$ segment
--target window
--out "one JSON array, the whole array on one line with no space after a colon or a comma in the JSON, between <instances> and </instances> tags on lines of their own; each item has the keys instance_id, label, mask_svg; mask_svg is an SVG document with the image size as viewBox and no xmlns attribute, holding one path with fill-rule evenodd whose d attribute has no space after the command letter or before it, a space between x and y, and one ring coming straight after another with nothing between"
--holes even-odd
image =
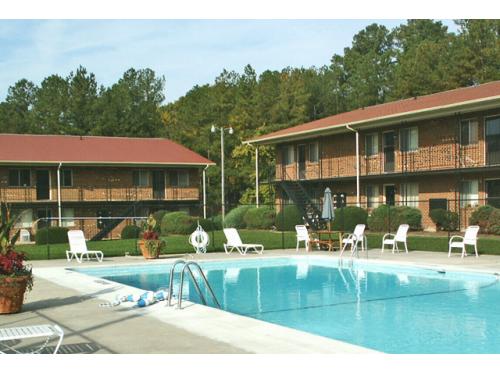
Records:
<instances>
[{"instance_id":1,"label":"window","mask_svg":"<svg viewBox=\"0 0 500 375\"><path fill-rule=\"evenodd\" d=\"M474 207L478 205L478 185L479 185L477 180L470 180L468 181L462 181L460 184L460 205L462 208L469 207Z\"/></svg>"},{"instance_id":2,"label":"window","mask_svg":"<svg viewBox=\"0 0 500 375\"><path fill-rule=\"evenodd\" d=\"M149 186L149 172L144 170L136 170L138 171L133 171L133 182L134 186L139 187L145 187Z\"/></svg>"},{"instance_id":3,"label":"window","mask_svg":"<svg viewBox=\"0 0 500 375\"><path fill-rule=\"evenodd\" d=\"M378 136L377 132L372 134L367 134L365 137L365 150L366 156L372 156L378 154Z\"/></svg>"},{"instance_id":4,"label":"window","mask_svg":"<svg viewBox=\"0 0 500 375\"><path fill-rule=\"evenodd\" d=\"M434 199L429 199L429 211L436 209L442 209L447 210L448 208L448 200L445 198L432 198Z\"/></svg>"},{"instance_id":5,"label":"window","mask_svg":"<svg viewBox=\"0 0 500 375\"><path fill-rule=\"evenodd\" d=\"M63 219L62 220L62 226L65 227L71 227L75 226L75 222L74 219L75 215L74 208L62 208L61 215Z\"/></svg>"},{"instance_id":6,"label":"window","mask_svg":"<svg viewBox=\"0 0 500 375\"><path fill-rule=\"evenodd\" d=\"M309 144L309 161L312 162L318 162L319 160L319 146L318 142L314 142Z\"/></svg>"},{"instance_id":7,"label":"window","mask_svg":"<svg viewBox=\"0 0 500 375\"><path fill-rule=\"evenodd\" d=\"M487 119L485 124L486 128L485 130L487 151L487 161L489 165L495 165L500 164L500 116Z\"/></svg>"},{"instance_id":8,"label":"window","mask_svg":"<svg viewBox=\"0 0 500 375\"><path fill-rule=\"evenodd\" d=\"M478 122L475 120L465 120L460 122L460 144L465 146L466 145L476 144L478 141Z\"/></svg>"},{"instance_id":9,"label":"window","mask_svg":"<svg viewBox=\"0 0 500 375\"><path fill-rule=\"evenodd\" d=\"M73 186L72 170L64 169L62 170L61 171L61 186L64 187L69 187Z\"/></svg>"},{"instance_id":10,"label":"window","mask_svg":"<svg viewBox=\"0 0 500 375\"><path fill-rule=\"evenodd\" d=\"M414 151L418 149L418 129L417 127L414 127L410 128L402 129L400 133L400 150L403 151Z\"/></svg>"},{"instance_id":11,"label":"window","mask_svg":"<svg viewBox=\"0 0 500 375\"><path fill-rule=\"evenodd\" d=\"M31 186L31 174L29 169L11 169L13 170L9 170L9 186L14 187L27 187Z\"/></svg>"},{"instance_id":12,"label":"window","mask_svg":"<svg viewBox=\"0 0 500 375\"><path fill-rule=\"evenodd\" d=\"M293 145L288 145L290 146L286 146L283 150L283 164L285 165L289 165L295 163L295 149Z\"/></svg>"},{"instance_id":13,"label":"window","mask_svg":"<svg viewBox=\"0 0 500 375\"><path fill-rule=\"evenodd\" d=\"M170 182L171 186L176 187L190 187L189 172L185 170L180 170L182 171L175 171L171 172L170 177Z\"/></svg>"},{"instance_id":14,"label":"window","mask_svg":"<svg viewBox=\"0 0 500 375\"><path fill-rule=\"evenodd\" d=\"M378 185L367 185L366 188L367 208L374 208L378 207L379 203L379 189Z\"/></svg>"},{"instance_id":15,"label":"window","mask_svg":"<svg viewBox=\"0 0 500 375\"><path fill-rule=\"evenodd\" d=\"M411 207L418 207L419 194L418 183L407 183L401 185L401 192L402 204Z\"/></svg>"}]
</instances>

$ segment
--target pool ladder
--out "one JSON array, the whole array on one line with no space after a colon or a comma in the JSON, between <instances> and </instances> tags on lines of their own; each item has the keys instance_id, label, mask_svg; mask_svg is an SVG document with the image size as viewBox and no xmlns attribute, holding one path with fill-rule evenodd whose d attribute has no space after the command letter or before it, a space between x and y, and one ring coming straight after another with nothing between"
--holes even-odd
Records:
<instances>
[{"instance_id":1,"label":"pool ladder","mask_svg":"<svg viewBox=\"0 0 500 375\"><path fill-rule=\"evenodd\" d=\"M220 309L221 307L203 271L198 263L191 261L177 260L173 265L170 272L168 294L168 302L167 306L171 306L171 303L173 291L173 285L175 270L178 265L183 265L181 273L178 295L178 301L177 308L180 309L182 302L182 295L184 280L186 272L190 275L191 279L196 290L203 304L207 306L207 302L205 297L203 294L191 268L192 266L197 270L207 289L216 307Z\"/></svg>"},{"instance_id":2,"label":"pool ladder","mask_svg":"<svg viewBox=\"0 0 500 375\"><path fill-rule=\"evenodd\" d=\"M354 258L355 255L358 260L359 258L359 252L357 244L356 244L349 258L348 266L352 267L353 266ZM366 259L368 259L368 243L367 238L364 234L363 236L364 244L365 248L364 251L366 254ZM339 266L342 267L343 265L343 260L342 256L343 252L341 252L341 254L339 258Z\"/></svg>"}]
</instances>

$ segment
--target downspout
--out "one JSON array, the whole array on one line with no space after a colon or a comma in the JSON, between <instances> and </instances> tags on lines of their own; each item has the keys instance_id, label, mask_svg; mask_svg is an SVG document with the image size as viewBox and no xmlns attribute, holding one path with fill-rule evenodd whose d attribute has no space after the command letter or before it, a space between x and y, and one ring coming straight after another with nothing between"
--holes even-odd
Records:
<instances>
[{"instance_id":1,"label":"downspout","mask_svg":"<svg viewBox=\"0 0 500 375\"><path fill-rule=\"evenodd\" d=\"M202 186L203 184L203 216L205 220L207 218L206 201L206 171L210 165L206 165L206 166L203 170L203 178L202 176L203 181Z\"/></svg>"},{"instance_id":2,"label":"downspout","mask_svg":"<svg viewBox=\"0 0 500 375\"><path fill-rule=\"evenodd\" d=\"M62 166L62 162L60 162L58 166L57 173L57 187L58 207L58 221L60 228L62 225L62 217L61 198L61 192L60 175L60 171Z\"/></svg>"},{"instance_id":3,"label":"downspout","mask_svg":"<svg viewBox=\"0 0 500 375\"><path fill-rule=\"evenodd\" d=\"M356 203L359 208L360 206L360 166L359 145L359 133L358 131L353 129L350 125L346 125L346 128L351 131L355 132L356 136Z\"/></svg>"},{"instance_id":4,"label":"downspout","mask_svg":"<svg viewBox=\"0 0 500 375\"><path fill-rule=\"evenodd\" d=\"M256 199L256 206L258 209L259 205L259 150L257 144L255 147L255 171L256 175L255 179Z\"/></svg>"}]
</instances>

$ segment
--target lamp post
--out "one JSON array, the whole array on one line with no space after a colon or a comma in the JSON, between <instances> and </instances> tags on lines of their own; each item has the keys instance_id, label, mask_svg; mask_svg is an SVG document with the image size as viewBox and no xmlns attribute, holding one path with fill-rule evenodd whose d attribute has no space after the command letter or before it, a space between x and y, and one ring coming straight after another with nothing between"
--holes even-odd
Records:
<instances>
[{"instance_id":1,"label":"lamp post","mask_svg":"<svg viewBox=\"0 0 500 375\"><path fill-rule=\"evenodd\" d=\"M219 132L220 130L221 140L221 194L222 222L224 225L225 213L225 194L224 173L224 132L228 130L228 134L232 135L234 132L232 127L224 128L225 127L220 127L218 128L214 125L212 125L211 130L212 133L216 133L218 129Z\"/></svg>"}]
</instances>

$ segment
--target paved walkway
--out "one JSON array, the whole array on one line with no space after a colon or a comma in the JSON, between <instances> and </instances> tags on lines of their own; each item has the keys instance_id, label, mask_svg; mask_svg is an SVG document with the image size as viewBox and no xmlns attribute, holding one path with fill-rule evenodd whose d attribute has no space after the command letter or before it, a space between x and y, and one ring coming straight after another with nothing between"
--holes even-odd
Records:
<instances>
[{"instance_id":1,"label":"paved walkway","mask_svg":"<svg viewBox=\"0 0 500 375\"><path fill-rule=\"evenodd\" d=\"M244 353L253 351L207 337L201 329L199 334L184 330L177 325L162 321L146 314L131 313L130 311L105 308L99 306L100 301L97 293L85 294L49 281L43 278L37 277L32 292L28 294L22 312L18 314L0 316L0 327L53 323L59 324L65 330L65 339L61 349L61 353ZM379 250L371 250L367 253L360 253L360 259L417 265L421 265L475 271L500 273L500 257L483 255L478 258L471 256L461 259L458 254L448 258L446 253L430 252L416 252L393 254L387 253L381 254ZM88 268L103 265L140 264L147 262L140 257L107 258L103 264L85 263ZM302 255L338 257L338 252L330 253L325 252L297 253L293 250L279 251L267 251L264 256ZM63 268L68 266L66 260L32 261L35 270L48 267ZM244 258L238 254L216 254L188 256L189 259L213 259ZM23 341L17 348L27 349ZM247 255L247 259L256 255Z\"/></svg>"}]
</instances>

